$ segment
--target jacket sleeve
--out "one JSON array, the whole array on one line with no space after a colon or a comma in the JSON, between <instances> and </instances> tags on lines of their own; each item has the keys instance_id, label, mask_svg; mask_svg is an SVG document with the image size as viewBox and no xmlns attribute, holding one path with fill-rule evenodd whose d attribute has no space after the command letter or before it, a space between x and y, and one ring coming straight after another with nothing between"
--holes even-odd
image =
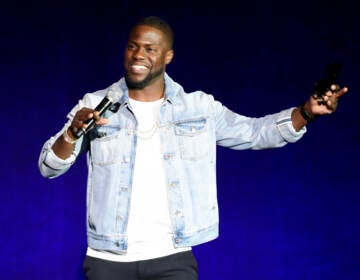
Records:
<instances>
[{"instance_id":1,"label":"jacket sleeve","mask_svg":"<svg viewBox=\"0 0 360 280\"><path fill-rule=\"evenodd\" d=\"M108 88L91 93L88 93L84 95L82 99L80 99L77 105L71 110L67 116L67 121L61 130L57 134L53 136L48 140L44 144L41 151L38 163L40 172L44 177L49 178L54 178L59 176L65 173L71 166L76 160L76 159L81 152L88 149L90 140L87 134L83 136L76 142L74 150L72 154L68 158L64 160L56 156L56 155L52 149L54 143L64 132L70 125L77 111L84 107L94 108L98 105L108 92ZM119 90L118 88L118 84L114 83L111 87L116 87L115 90Z\"/></svg>"},{"instance_id":2,"label":"jacket sleeve","mask_svg":"<svg viewBox=\"0 0 360 280\"><path fill-rule=\"evenodd\" d=\"M291 115L294 108L289 108L278 113L272 114L259 118L251 118L233 112L219 102L212 100L214 110L217 144L221 146L227 147L240 150L243 149L263 149L281 147L288 143L292 143L298 141L303 136L306 131L306 127L304 127L300 130L296 132L292 124Z\"/></svg>"},{"instance_id":3,"label":"jacket sleeve","mask_svg":"<svg viewBox=\"0 0 360 280\"><path fill-rule=\"evenodd\" d=\"M75 162L77 157L86 146L85 144L84 137L82 137L76 142L74 150L72 154L66 159L62 159L57 156L52 149L54 143L64 132L70 125L75 114L79 109L85 106L84 99L83 99L73 108L67 116L68 120L60 131L56 134L46 141L42 148L38 162L38 164L41 175L47 178L54 178L59 176L65 173L71 166Z\"/></svg>"}]
</instances>

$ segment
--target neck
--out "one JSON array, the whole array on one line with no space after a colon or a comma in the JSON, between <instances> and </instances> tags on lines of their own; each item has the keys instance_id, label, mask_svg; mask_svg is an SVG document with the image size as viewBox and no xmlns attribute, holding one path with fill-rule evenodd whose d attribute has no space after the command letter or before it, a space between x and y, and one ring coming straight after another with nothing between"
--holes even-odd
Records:
<instances>
[{"instance_id":1,"label":"neck","mask_svg":"<svg viewBox=\"0 0 360 280\"><path fill-rule=\"evenodd\" d=\"M148 86L143 89L129 89L129 97L136 100L145 102L149 102L158 100L164 97L165 91L165 85L164 81L160 81L162 82L151 85Z\"/></svg>"}]
</instances>

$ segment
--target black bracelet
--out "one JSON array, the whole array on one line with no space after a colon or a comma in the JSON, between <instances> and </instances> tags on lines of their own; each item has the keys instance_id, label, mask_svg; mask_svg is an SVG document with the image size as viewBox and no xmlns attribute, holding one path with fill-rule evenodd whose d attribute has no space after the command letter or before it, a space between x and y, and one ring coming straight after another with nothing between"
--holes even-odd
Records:
<instances>
[{"instance_id":1,"label":"black bracelet","mask_svg":"<svg viewBox=\"0 0 360 280\"><path fill-rule=\"evenodd\" d=\"M313 122L316 118L316 116L312 114L307 111L306 110L304 107L305 103L300 106L300 113L303 118L308 122Z\"/></svg>"}]
</instances>

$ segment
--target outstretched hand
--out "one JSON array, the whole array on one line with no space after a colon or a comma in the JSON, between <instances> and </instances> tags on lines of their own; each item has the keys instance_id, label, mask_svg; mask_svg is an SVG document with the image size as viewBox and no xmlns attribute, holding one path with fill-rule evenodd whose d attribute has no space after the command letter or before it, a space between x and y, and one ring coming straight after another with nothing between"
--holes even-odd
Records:
<instances>
[{"instance_id":1,"label":"outstretched hand","mask_svg":"<svg viewBox=\"0 0 360 280\"><path fill-rule=\"evenodd\" d=\"M297 132L308 123L316 119L317 116L329 114L333 113L337 109L338 103L339 98L349 91L347 87L340 88L338 85L334 84L330 88L324 95L321 95L316 92L301 106L292 111L292 120L293 126Z\"/></svg>"},{"instance_id":2,"label":"outstretched hand","mask_svg":"<svg viewBox=\"0 0 360 280\"><path fill-rule=\"evenodd\" d=\"M315 116L328 114L332 113L337 110L338 102L339 98L343 96L344 94L348 92L348 88L346 87L340 88L338 85L334 84L335 85L331 85L330 90L329 90L322 96L320 96L315 92L306 103L304 106L307 111L311 114Z\"/></svg>"}]
</instances>

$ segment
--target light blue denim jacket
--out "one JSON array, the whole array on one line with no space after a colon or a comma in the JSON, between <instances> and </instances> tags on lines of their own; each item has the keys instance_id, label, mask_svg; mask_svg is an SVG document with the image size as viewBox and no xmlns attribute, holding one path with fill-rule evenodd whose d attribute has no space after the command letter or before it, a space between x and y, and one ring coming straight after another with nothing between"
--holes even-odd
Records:
<instances>
[{"instance_id":1,"label":"light blue denim jacket","mask_svg":"<svg viewBox=\"0 0 360 280\"><path fill-rule=\"evenodd\" d=\"M165 98L159 112L159 128L162 146L162 155L168 188L169 210L173 232L174 247L193 246L215 239L218 235L218 226L219 222L216 183L216 145L237 149L260 149L280 147L288 143L297 141L306 132L305 128L296 133L291 122L292 108L260 118L250 118L234 113L217 101L210 95L200 91L186 94L181 86L165 75L166 90ZM87 197L87 226L88 244L91 248L119 253L125 252L127 248L127 227L129 214L136 146L137 141L136 132L137 122L129 104L128 91L124 78L113 84L109 88L85 95L67 116L69 120L61 131L51 138L44 144L39 160L39 168L43 176L53 178L65 173L75 161L81 151L87 150L88 168ZM108 125L94 128L77 142L73 154L66 160L59 159L51 149L52 144L70 124L76 112L82 107L95 108L107 93L110 88L120 93L118 112L107 111Z\"/></svg>"}]
</instances>

